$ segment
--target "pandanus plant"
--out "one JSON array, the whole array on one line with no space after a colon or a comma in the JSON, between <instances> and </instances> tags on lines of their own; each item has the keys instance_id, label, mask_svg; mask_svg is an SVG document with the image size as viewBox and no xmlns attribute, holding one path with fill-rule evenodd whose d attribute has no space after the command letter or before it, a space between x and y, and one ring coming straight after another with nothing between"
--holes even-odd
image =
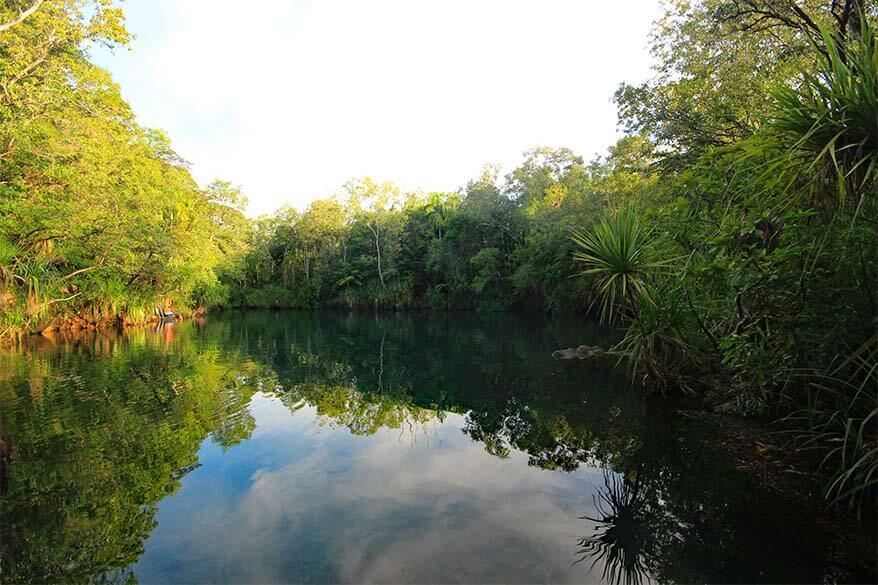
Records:
<instances>
[{"instance_id":1,"label":"pandanus plant","mask_svg":"<svg viewBox=\"0 0 878 585\"><path fill-rule=\"evenodd\" d=\"M646 282L646 272L657 265L648 261L646 251L646 241L638 218L631 212L623 212L604 220L590 232L574 230L572 238L579 249L573 253L573 259L591 266L579 274L595 278L601 307L600 314L602 321L609 322L629 316L638 321L638 308L642 303L651 302Z\"/></svg>"},{"instance_id":2,"label":"pandanus plant","mask_svg":"<svg viewBox=\"0 0 878 585\"><path fill-rule=\"evenodd\" d=\"M6 289L12 284L14 277L13 266L17 259L22 254L22 248L19 246L10 242L6 239L0 238L0 294L5 293Z\"/></svg>"},{"instance_id":3,"label":"pandanus plant","mask_svg":"<svg viewBox=\"0 0 878 585\"><path fill-rule=\"evenodd\" d=\"M779 138L795 167L806 170L817 200L828 206L842 207L850 201L856 206L865 196L874 195L874 186L878 177L878 40L870 22L863 18L858 33L841 42L826 30L822 36L823 50L818 51L818 66L815 71L802 70L798 84L781 87L775 93L779 108L768 128Z\"/></svg>"},{"instance_id":4,"label":"pandanus plant","mask_svg":"<svg viewBox=\"0 0 878 585\"><path fill-rule=\"evenodd\" d=\"M631 320L637 329L635 337L639 339L639 347L635 353L651 378L656 381L666 382L665 377L659 370L653 358L653 347L641 314L645 306L654 306L649 287L648 274L660 268L666 263L651 261L649 257L649 237L644 231L637 216L631 212L623 211L601 222L590 232L575 230L571 238L578 248L573 255L573 259L589 266L578 275L593 277L597 292L596 301L600 303L600 319L605 322Z\"/></svg>"}]
</instances>

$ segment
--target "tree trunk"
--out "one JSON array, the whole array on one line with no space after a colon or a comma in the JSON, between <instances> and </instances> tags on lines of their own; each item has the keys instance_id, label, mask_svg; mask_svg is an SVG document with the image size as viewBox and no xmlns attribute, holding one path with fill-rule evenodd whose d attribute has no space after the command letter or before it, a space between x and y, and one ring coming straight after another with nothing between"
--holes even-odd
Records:
<instances>
[{"instance_id":1,"label":"tree trunk","mask_svg":"<svg viewBox=\"0 0 878 585\"><path fill-rule=\"evenodd\" d=\"M377 259L377 268L379 277L382 287L386 288L386 284L384 280L383 275L381 263L381 257L379 231L377 224L374 228L371 225L367 226L373 234L375 238L375 242Z\"/></svg>"}]
</instances>

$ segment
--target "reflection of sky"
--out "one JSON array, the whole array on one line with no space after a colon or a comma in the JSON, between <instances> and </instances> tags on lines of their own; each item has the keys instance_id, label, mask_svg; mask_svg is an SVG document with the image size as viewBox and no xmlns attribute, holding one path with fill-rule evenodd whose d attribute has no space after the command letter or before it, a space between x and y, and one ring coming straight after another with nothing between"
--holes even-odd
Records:
<instances>
[{"instance_id":1,"label":"reflection of sky","mask_svg":"<svg viewBox=\"0 0 878 585\"><path fill-rule=\"evenodd\" d=\"M198 455L202 466L183 478L181 490L159 503L158 523L134 569L142 583L171 582L600 582L600 566L588 574L589 563L574 565L577 538L592 533L591 524L577 517L593 514L592 492L603 481L599 471L586 468L574 473L551 472L528 466L526 455L514 451L506 461L492 456L462 433L463 417L450 414L443 423L432 422L413 431L383 430L369 437L352 436L347 430L318 424L315 410L307 407L293 415L275 398L257 394L250 406L258 425L251 438L223 453L221 446L205 440Z\"/></svg>"}]
</instances>

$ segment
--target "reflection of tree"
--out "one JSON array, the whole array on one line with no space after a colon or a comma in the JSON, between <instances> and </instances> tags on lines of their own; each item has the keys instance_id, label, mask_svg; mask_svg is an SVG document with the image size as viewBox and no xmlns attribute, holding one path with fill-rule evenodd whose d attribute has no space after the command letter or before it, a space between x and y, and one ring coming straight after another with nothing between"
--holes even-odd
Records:
<instances>
[{"instance_id":1,"label":"reflection of tree","mask_svg":"<svg viewBox=\"0 0 878 585\"><path fill-rule=\"evenodd\" d=\"M581 517L595 523L595 534L579 539L578 559L573 564L591 559L591 569L600 561L603 565L603 579L613 584L638 585L649 580L658 559L656 538L658 530L662 528L660 518L642 491L639 475L635 474L634 481L629 481L619 475L604 470L605 487L599 490L594 500L597 518L587 516Z\"/></svg>"},{"instance_id":2,"label":"reflection of tree","mask_svg":"<svg viewBox=\"0 0 878 585\"><path fill-rule=\"evenodd\" d=\"M789 540L808 538L788 530L789 518L775 524L761 516L769 499L724 473L719 462L702 456L703 439L679 429L681 419L649 410L600 363L561 363L548 360L547 349L570 345L553 337L540 338L542 327L526 328L506 316L492 323L398 316L376 319L349 316L298 314L281 319L270 313L247 313L236 319L209 319L198 332L183 324L170 344L141 328L121 337L86 333L68 343L30 348L25 355L0 354L0 437L9 449L9 482L0 504L0 554L3 583L126 581L132 574L123 568L136 559L154 525L157 501L178 489L183 476L198 467L198 447L209 436L226 449L249 437L256 423L246 407L255 391L271 391L291 412L314 407L321 423L366 436L387 428L414 437L430 436L447 411L466 415L463 431L494 455L507 458L514 450L527 454L531 466L569 471L607 461L624 475L608 474L591 522L599 525L595 534L580 541L579 561L603 567L606 579L636 585L649 577L664 582L805 582L813 573L783 573L789 562L773 562L791 550Z\"/></svg>"},{"instance_id":3,"label":"reflection of tree","mask_svg":"<svg viewBox=\"0 0 878 585\"><path fill-rule=\"evenodd\" d=\"M11 453L8 490L2 496L0 522L0 559L3 582L131 582L134 575L126 568L142 553L144 540L155 526L156 503L179 488L181 479L198 466L197 455L201 442L213 431L218 442L227 446L248 435L252 422L245 408L256 389L253 383L239 384L234 378L245 371L255 381L261 369L234 352L207 351L181 329L168 346L164 338L139 329L127 337L109 337L100 333L82 334L72 345L61 345L49 351L39 348L17 355L8 352L0 357L0 432Z\"/></svg>"},{"instance_id":4,"label":"reflection of tree","mask_svg":"<svg viewBox=\"0 0 878 585\"><path fill-rule=\"evenodd\" d=\"M508 316L493 320L414 319L397 315L385 318L360 318L336 314L297 314L295 318L279 320L266 313L246 313L240 334L233 334L233 342L267 361L285 390L277 395L292 410L311 403L328 424L347 428L355 434L372 434L381 428L423 430L426 420L441 420L447 411L466 415L463 432L483 445L489 454L504 458L514 449L528 453L530 465L550 470L574 471L584 464L600 460L629 442L640 415L636 393L625 387L624 377L614 372L611 363L567 364L551 360L546 349L565 344L552 337L543 340L533 334L546 326L527 327ZM584 331L570 322L578 340ZM583 388L583 376L588 378L590 391Z\"/></svg>"},{"instance_id":5,"label":"reflection of tree","mask_svg":"<svg viewBox=\"0 0 878 585\"><path fill-rule=\"evenodd\" d=\"M365 393L349 386L336 386L309 383L296 385L280 398L293 412L306 404L316 407L319 423L338 428L347 428L353 435L371 435L383 428L408 432L413 442L418 434L430 435L429 423L440 419L442 415L440 411L419 407L411 403L410 397L403 393Z\"/></svg>"},{"instance_id":6,"label":"reflection of tree","mask_svg":"<svg viewBox=\"0 0 878 585\"><path fill-rule=\"evenodd\" d=\"M245 440L250 438L256 427L256 421L248 409L243 408L235 412L231 413L221 421L219 427L210 434L213 441L220 445L225 451Z\"/></svg>"},{"instance_id":7,"label":"reflection of tree","mask_svg":"<svg viewBox=\"0 0 878 585\"><path fill-rule=\"evenodd\" d=\"M645 582L811 582L823 569L823 559L812 524L808 524L807 514L797 514L780 494L766 491L748 476L734 469L733 461L721 452L705 451L705 436L716 431L647 404L644 414L649 423L642 425L632 437L628 428L628 441L611 440L614 447L604 474L604 483L594 500L595 513L581 517L594 525L594 533L579 540L575 564L588 562L590 567L601 567L604 580L621 585L638 585ZM607 434L600 437L607 444Z\"/></svg>"},{"instance_id":8,"label":"reflection of tree","mask_svg":"<svg viewBox=\"0 0 878 585\"><path fill-rule=\"evenodd\" d=\"M614 399L608 395L606 404L595 400L595 405L589 409L567 409L564 404L558 405L548 395L544 401L535 396L525 396L523 400L512 396L502 404L484 404L480 410L471 410L466 416L463 432L476 441L484 443L487 452L502 458L508 457L511 448L528 453L530 465L549 470L575 471L583 464L604 458L613 438L605 429L613 422L617 423L615 432L631 433L631 420L617 420L611 413Z\"/></svg>"},{"instance_id":9,"label":"reflection of tree","mask_svg":"<svg viewBox=\"0 0 878 585\"><path fill-rule=\"evenodd\" d=\"M580 517L594 524L594 533L578 540L577 563L591 561L590 567L602 565L603 579L614 584L636 585L656 581L699 581L699 573L691 570L677 572L678 567L690 563L700 552L697 544L692 551L686 545L702 542L702 534L692 534L692 524L687 520L702 504L691 500L691 496L701 496L700 490L692 490L692 478L702 477L697 467L703 459L700 453L703 443L682 434L670 410L660 403L646 402L642 414L644 422L633 435L629 427L623 438L610 438L621 430L613 427L602 440L614 446L603 472L604 485L593 498L596 515Z\"/></svg>"}]
</instances>

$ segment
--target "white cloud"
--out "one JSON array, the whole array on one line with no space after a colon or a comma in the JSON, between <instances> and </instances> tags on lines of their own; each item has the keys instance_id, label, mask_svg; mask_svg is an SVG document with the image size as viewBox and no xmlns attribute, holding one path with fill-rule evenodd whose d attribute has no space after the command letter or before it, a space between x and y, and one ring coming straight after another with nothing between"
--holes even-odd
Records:
<instances>
[{"instance_id":1,"label":"white cloud","mask_svg":"<svg viewBox=\"0 0 878 585\"><path fill-rule=\"evenodd\" d=\"M575 565L578 538L593 533L593 524L579 517L596 515L592 495L604 480L600 470L584 467L573 473L551 472L527 465L527 454L513 450L509 459L494 458L462 432L464 417L451 413L435 427L436 441L413 443L394 429L368 436L352 436L346 427L319 433L316 409L309 406L292 415L278 399L256 394L250 407L257 424L253 437L220 456L208 457L200 453L202 465L184 479L182 490L160 503L158 522L135 569L141 581L228 582L274 583L303 580L311 568L321 569L311 579L358 583L429 582L597 582L603 566Z\"/></svg>"},{"instance_id":2,"label":"white cloud","mask_svg":"<svg viewBox=\"0 0 878 585\"><path fill-rule=\"evenodd\" d=\"M166 129L181 154L192 162L196 178L204 183L217 175L242 185L251 201L251 213L263 213L288 202L302 208L315 197L327 195L352 176L367 174L396 181L409 189L453 190L475 176L484 162L515 163L525 149L541 144L568 146L587 157L603 152L616 137L616 114L610 97L620 81L642 79L648 74L647 32L658 11L658 0L516 2L504 0L416 2L404 1L321 1L127 0L128 27L137 37L131 50L95 56L112 71L144 125Z\"/></svg>"}]
</instances>

